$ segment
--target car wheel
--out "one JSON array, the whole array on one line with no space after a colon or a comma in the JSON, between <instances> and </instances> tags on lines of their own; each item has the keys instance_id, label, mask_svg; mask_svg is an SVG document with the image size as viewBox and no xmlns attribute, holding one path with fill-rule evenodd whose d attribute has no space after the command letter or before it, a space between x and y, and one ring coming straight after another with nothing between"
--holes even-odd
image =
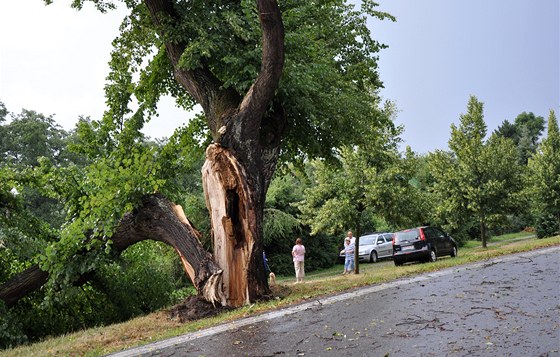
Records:
<instances>
[{"instance_id":1,"label":"car wheel","mask_svg":"<svg viewBox=\"0 0 560 357\"><path fill-rule=\"evenodd\" d=\"M404 263L400 260L396 259L394 259L394 262L395 266L402 266L403 264Z\"/></svg>"},{"instance_id":2,"label":"car wheel","mask_svg":"<svg viewBox=\"0 0 560 357\"><path fill-rule=\"evenodd\" d=\"M370 257L369 262L372 263L376 263L378 259L377 254L375 251L373 251L370 253Z\"/></svg>"},{"instance_id":3,"label":"car wheel","mask_svg":"<svg viewBox=\"0 0 560 357\"><path fill-rule=\"evenodd\" d=\"M438 259L437 258L435 250L432 249L431 251L430 249L429 262L434 262Z\"/></svg>"},{"instance_id":4,"label":"car wheel","mask_svg":"<svg viewBox=\"0 0 560 357\"><path fill-rule=\"evenodd\" d=\"M452 251L450 255L452 256L450 257L456 257L457 255L457 247L455 246L453 246Z\"/></svg>"}]
</instances>

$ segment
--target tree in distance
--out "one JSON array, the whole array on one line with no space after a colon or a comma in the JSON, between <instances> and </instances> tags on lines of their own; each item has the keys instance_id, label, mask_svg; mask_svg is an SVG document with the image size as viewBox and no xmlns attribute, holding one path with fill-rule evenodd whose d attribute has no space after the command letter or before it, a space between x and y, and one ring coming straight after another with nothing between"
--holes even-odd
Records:
<instances>
[{"instance_id":1,"label":"tree in distance","mask_svg":"<svg viewBox=\"0 0 560 357\"><path fill-rule=\"evenodd\" d=\"M466 224L472 216L476 217L480 230L480 236L483 248L487 246L487 227L503 220L506 214L514 212L522 202L519 198L522 185L522 169L518 162L516 149L512 140L494 134L485 142L486 130L483 113L483 103L472 95L469 100L466 113L461 115L459 125L452 124L449 145L450 151L437 151L430 156L429 163L434 180L433 191L436 197L436 214L438 221L443 222L456 229Z\"/></svg>"}]
</instances>

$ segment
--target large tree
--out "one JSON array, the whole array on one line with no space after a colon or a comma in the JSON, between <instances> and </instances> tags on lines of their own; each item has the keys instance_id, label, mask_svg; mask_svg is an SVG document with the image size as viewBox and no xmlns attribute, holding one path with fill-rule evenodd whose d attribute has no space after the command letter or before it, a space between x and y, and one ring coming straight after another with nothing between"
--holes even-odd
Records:
<instances>
[{"instance_id":1,"label":"large tree","mask_svg":"<svg viewBox=\"0 0 560 357\"><path fill-rule=\"evenodd\" d=\"M111 252L120 252L141 239L155 239L168 243L178 251L186 271L201 295L215 303L239 307L269 294L262 261L263 213L265 196L279 159L329 156L343 144L360 143L360 134L373 126L386 126L386 118L379 115L377 90L381 84L377 72L377 53L382 46L372 39L365 20L367 14L382 19L389 15L374 11L375 2L363 1L363 13L339 0L314 2L258 0L254 3L249 1L214 1L133 0L124 2L130 12L123 22L121 35L116 39L106 91L108 108L102 120L91 123L81 122L81 152L93 160L85 170L69 169L61 173L43 167L44 177L50 177L49 185L64 197L72 221L61 233L61 240L38 259L40 266L5 283L0 289L0 299L12 302L35 285L26 280L36 272L44 281L46 272L67 281L73 281L91 271ZM145 146L139 131L146 120L155 115L159 98L166 94L172 94L186 110L200 104L204 115L176 135L179 143L193 143L184 137L193 134L203 140L208 132L211 141L206 150L206 160L202 168L203 187L210 216L213 255L206 253L200 242L202 238L178 205L168 199L177 197L168 179L178 174L165 158L178 163L184 150L158 152ZM111 2L91 0L103 11L113 6ZM74 0L74 6L81 7L86 0ZM136 111L129 108L130 102L138 102Z\"/></svg>"}]
</instances>

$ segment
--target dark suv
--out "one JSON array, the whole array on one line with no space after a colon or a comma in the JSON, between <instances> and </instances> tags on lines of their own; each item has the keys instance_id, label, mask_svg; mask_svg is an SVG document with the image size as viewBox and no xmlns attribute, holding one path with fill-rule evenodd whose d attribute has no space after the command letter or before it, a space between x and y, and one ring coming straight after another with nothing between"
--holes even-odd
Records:
<instances>
[{"instance_id":1,"label":"dark suv","mask_svg":"<svg viewBox=\"0 0 560 357\"><path fill-rule=\"evenodd\" d=\"M449 255L454 258L457 254L457 245L454 239L438 228L429 226L424 226L405 230L394 233L393 238L393 258L396 266L402 265L406 262L416 261L435 262L439 256Z\"/></svg>"}]
</instances>

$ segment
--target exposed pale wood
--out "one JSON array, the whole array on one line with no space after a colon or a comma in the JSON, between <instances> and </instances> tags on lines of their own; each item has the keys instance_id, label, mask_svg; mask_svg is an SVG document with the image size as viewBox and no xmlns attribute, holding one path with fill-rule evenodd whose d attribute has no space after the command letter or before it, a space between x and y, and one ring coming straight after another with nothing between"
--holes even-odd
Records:
<instances>
[{"instance_id":1,"label":"exposed pale wood","mask_svg":"<svg viewBox=\"0 0 560 357\"><path fill-rule=\"evenodd\" d=\"M250 302L248 279L248 274L255 237L255 215L247 181L247 177L242 166L237 161L231 152L217 144L208 146L207 153L207 159L202 169L203 183L207 207L209 211L213 229L212 234L214 257L218 265L224 270L223 281L227 304L231 306L239 306Z\"/></svg>"},{"instance_id":2,"label":"exposed pale wood","mask_svg":"<svg viewBox=\"0 0 560 357\"><path fill-rule=\"evenodd\" d=\"M177 252L181 260L184 269L189 277L190 277L191 281L194 281L195 275L195 271L192 265L187 260L183 254L178 250L176 249ZM181 223L186 224L190 224L183 211L182 206L178 205L172 205L171 207L174 213Z\"/></svg>"}]
</instances>

